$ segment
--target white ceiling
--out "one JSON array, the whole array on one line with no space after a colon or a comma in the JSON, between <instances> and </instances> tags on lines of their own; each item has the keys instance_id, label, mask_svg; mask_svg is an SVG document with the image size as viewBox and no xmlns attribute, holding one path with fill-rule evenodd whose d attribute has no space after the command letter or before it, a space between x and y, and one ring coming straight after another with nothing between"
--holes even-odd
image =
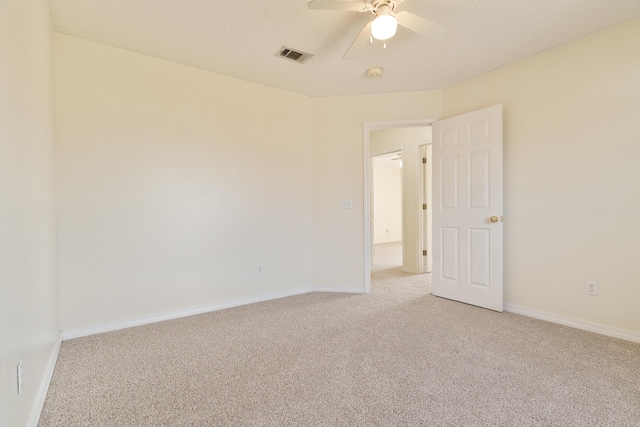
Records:
<instances>
[{"instance_id":1,"label":"white ceiling","mask_svg":"<svg viewBox=\"0 0 640 427\"><path fill-rule=\"evenodd\" d=\"M376 166L390 167L401 168L402 166L402 151L398 151L391 153L385 154L372 157L373 165Z\"/></svg>"},{"instance_id":2,"label":"white ceiling","mask_svg":"<svg viewBox=\"0 0 640 427\"><path fill-rule=\"evenodd\" d=\"M313 97L440 89L601 29L640 15L640 0L406 0L397 10L408 10L449 28L449 35L442 42L433 42L402 27L384 50L380 43L368 45L360 56L352 60L344 60L342 56L362 28L374 16L369 13L309 10L304 0L50 0L55 29L61 32L249 81ZM274 56L282 45L316 55L304 64L300 64ZM383 67L383 78L372 79L365 77L366 70L373 66Z\"/></svg>"}]
</instances>

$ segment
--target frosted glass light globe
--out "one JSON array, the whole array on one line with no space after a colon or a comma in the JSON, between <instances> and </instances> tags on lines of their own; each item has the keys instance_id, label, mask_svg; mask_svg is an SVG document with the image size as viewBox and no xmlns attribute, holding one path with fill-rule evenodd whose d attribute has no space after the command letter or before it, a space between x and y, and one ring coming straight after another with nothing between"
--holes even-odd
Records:
<instances>
[{"instance_id":1,"label":"frosted glass light globe","mask_svg":"<svg viewBox=\"0 0 640 427\"><path fill-rule=\"evenodd\" d=\"M375 18L371 25L371 32L373 37L379 40L386 40L392 37L396 33L397 27L397 22L396 18L388 14L381 14Z\"/></svg>"}]
</instances>

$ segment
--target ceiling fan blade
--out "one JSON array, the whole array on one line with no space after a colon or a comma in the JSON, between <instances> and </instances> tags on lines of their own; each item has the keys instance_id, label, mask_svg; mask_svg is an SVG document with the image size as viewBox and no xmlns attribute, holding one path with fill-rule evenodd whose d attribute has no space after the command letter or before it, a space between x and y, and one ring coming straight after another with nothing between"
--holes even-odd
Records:
<instances>
[{"instance_id":1,"label":"ceiling fan blade","mask_svg":"<svg viewBox=\"0 0 640 427\"><path fill-rule=\"evenodd\" d=\"M307 4L309 9L330 10L340 10L360 12L366 12L372 10L372 5L363 1L355 1L333 0L313 0Z\"/></svg>"},{"instance_id":2,"label":"ceiling fan blade","mask_svg":"<svg viewBox=\"0 0 640 427\"><path fill-rule=\"evenodd\" d=\"M371 36L371 22L368 22L353 42L343 57L345 59L351 59L355 58L359 54L369 41Z\"/></svg>"},{"instance_id":3,"label":"ceiling fan blade","mask_svg":"<svg viewBox=\"0 0 640 427\"><path fill-rule=\"evenodd\" d=\"M448 34L448 29L436 23L406 11L402 11L397 14L396 17L398 24L424 36L437 41L441 40Z\"/></svg>"}]
</instances>

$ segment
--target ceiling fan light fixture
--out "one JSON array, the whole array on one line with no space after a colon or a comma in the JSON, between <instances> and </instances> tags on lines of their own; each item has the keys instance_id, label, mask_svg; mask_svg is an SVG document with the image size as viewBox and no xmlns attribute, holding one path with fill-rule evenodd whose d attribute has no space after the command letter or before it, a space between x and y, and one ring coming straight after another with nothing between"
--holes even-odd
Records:
<instances>
[{"instance_id":1,"label":"ceiling fan light fixture","mask_svg":"<svg viewBox=\"0 0 640 427\"><path fill-rule=\"evenodd\" d=\"M378 40L386 40L392 37L396 33L397 27L397 22L396 18L388 13L381 13L375 18L371 24L371 32L373 37Z\"/></svg>"}]
</instances>

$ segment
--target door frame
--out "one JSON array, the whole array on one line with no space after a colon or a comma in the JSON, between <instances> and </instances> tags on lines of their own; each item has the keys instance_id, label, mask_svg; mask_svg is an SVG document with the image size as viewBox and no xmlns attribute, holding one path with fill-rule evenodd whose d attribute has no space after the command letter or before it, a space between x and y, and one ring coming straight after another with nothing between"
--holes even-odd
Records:
<instances>
[{"instance_id":1,"label":"door frame","mask_svg":"<svg viewBox=\"0 0 640 427\"><path fill-rule=\"evenodd\" d=\"M364 263L363 267L364 277L364 293L370 293L371 271L371 241L371 212L370 197L371 185L370 136L370 131L383 128L397 128L420 127L429 126L440 118L428 118L426 119L382 121L363 122L363 181L364 185L363 210L363 217L364 221L363 234Z\"/></svg>"},{"instance_id":2,"label":"door frame","mask_svg":"<svg viewBox=\"0 0 640 427\"><path fill-rule=\"evenodd\" d=\"M431 249L431 251L420 265L420 273L423 274L429 272L427 260L428 258L433 256L433 247L429 248L428 240L432 240L432 233L429 226L430 225L423 210L419 216L419 232L420 236L419 243L419 253ZM433 201L429 202L427 194L428 192L427 187L432 185L432 173L433 162L431 158L431 163L423 164L420 169L420 183L419 187L420 195L420 204L428 204L427 214L432 208ZM420 145L421 158L427 158L427 150L432 146L432 142L428 144ZM429 235L427 238L425 231L428 231Z\"/></svg>"}]
</instances>

